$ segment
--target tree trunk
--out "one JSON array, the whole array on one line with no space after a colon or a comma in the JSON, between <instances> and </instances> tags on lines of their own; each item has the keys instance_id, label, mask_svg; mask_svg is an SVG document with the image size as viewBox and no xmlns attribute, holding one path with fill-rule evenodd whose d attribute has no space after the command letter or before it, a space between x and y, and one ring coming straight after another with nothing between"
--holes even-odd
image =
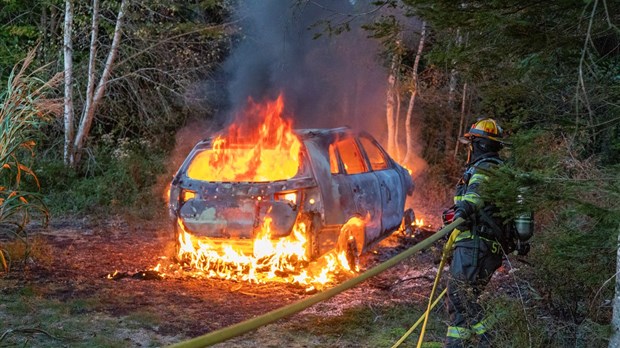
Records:
<instances>
[{"instance_id":1,"label":"tree trunk","mask_svg":"<svg viewBox=\"0 0 620 348\"><path fill-rule=\"evenodd\" d=\"M98 31L99 7L99 0L93 0L92 5L93 9L91 27L91 40L89 56L88 75L88 81L87 85L86 98L84 106L84 111L90 109L93 102L95 82L96 77L95 72L96 67L95 67L97 47ZM85 113L82 114L82 120L84 117Z\"/></svg>"},{"instance_id":2,"label":"tree trunk","mask_svg":"<svg viewBox=\"0 0 620 348\"><path fill-rule=\"evenodd\" d=\"M400 86L400 81L397 76L396 80L395 85L396 94L395 92L396 101L396 105L394 125L394 142L395 150L394 154L396 159L400 162L402 160L401 156L399 136L400 126L401 103ZM398 65L400 66L400 61Z\"/></svg>"},{"instance_id":3,"label":"tree trunk","mask_svg":"<svg viewBox=\"0 0 620 348\"><path fill-rule=\"evenodd\" d=\"M448 102L451 109L454 107L454 98L458 81L458 73L456 68L452 68L450 72L449 85L449 89ZM456 46L459 47L461 46L463 39L459 29L457 29L456 36ZM452 63L454 64L457 62L453 61Z\"/></svg>"},{"instance_id":4,"label":"tree trunk","mask_svg":"<svg viewBox=\"0 0 620 348\"><path fill-rule=\"evenodd\" d=\"M406 117L405 130L406 128L406 151L403 163L408 164L413 154L413 138L411 124L414 106L418 88L418 76L417 71L423 50L426 33L426 22L422 22L422 28L417 52L412 70L412 89L408 107Z\"/></svg>"},{"instance_id":5,"label":"tree trunk","mask_svg":"<svg viewBox=\"0 0 620 348\"><path fill-rule=\"evenodd\" d=\"M454 155L455 160L457 157L460 142L459 139L461 136L463 129L465 116L466 102L467 86L467 82L465 82L463 86L462 98L461 111L460 120L457 137L455 146Z\"/></svg>"},{"instance_id":6,"label":"tree trunk","mask_svg":"<svg viewBox=\"0 0 620 348\"><path fill-rule=\"evenodd\" d=\"M77 135L74 142L74 160L72 164L74 167L78 165L81 159L81 155L85 140L88 135L91 128L96 109L98 105L103 97L108 80L111 74L113 64L117 54L121 37L123 20L127 5L127 0L122 0L120 9L118 13L114 33L112 44L109 52L99 81L92 97L91 103L85 106L82 115ZM94 77L94 68L91 76L90 63L89 65L89 86L91 82L90 79ZM91 61L93 53L93 44L91 41ZM96 34L91 33L91 40ZM93 23L97 20L93 17Z\"/></svg>"},{"instance_id":7,"label":"tree trunk","mask_svg":"<svg viewBox=\"0 0 620 348\"><path fill-rule=\"evenodd\" d=\"M58 11L56 6L50 6L50 23L49 27L50 41L53 41L56 37L58 33L57 31L59 26L58 22L58 15L59 17Z\"/></svg>"},{"instance_id":8,"label":"tree trunk","mask_svg":"<svg viewBox=\"0 0 620 348\"><path fill-rule=\"evenodd\" d=\"M397 56L398 55L394 54L388 78L387 98L386 107L386 119L388 136L387 143L387 149L389 154L393 156L395 152L395 124L394 126L395 120L395 88L396 78Z\"/></svg>"},{"instance_id":9,"label":"tree trunk","mask_svg":"<svg viewBox=\"0 0 620 348\"><path fill-rule=\"evenodd\" d=\"M615 296L613 302L613 310L612 321L611 321L613 333L610 339L608 348L615 348L620 347L620 276L619 278L620 270L620 228L619 226L618 233L617 258L616 275Z\"/></svg>"},{"instance_id":10,"label":"tree trunk","mask_svg":"<svg viewBox=\"0 0 620 348\"><path fill-rule=\"evenodd\" d=\"M66 165L73 164L73 148L74 128L73 121L74 117L73 98L73 91L72 87L73 83L72 46L73 5L71 0L66 0L65 5L64 34L64 46L63 50L64 54L64 121L65 134L64 153L63 159Z\"/></svg>"}]
</instances>

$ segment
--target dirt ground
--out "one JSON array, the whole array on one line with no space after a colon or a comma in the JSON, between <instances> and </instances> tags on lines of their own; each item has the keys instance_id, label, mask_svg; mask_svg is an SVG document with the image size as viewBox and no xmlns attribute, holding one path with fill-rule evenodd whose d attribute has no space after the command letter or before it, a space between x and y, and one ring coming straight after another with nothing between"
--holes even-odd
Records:
<instances>
[{"instance_id":1,"label":"dirt ground","mask_svg":"<svg viewBox=\"0 0 620 348\"><path fill-rule=\"evenodd\" d=\"M0 293L6 296L17 293L26 286L38 297L56 303L71 303L75 307L76 301L86 301L87 305L77 309L75 315L90 314L86 318L93 321L92 328L78 334L72 333L74 340L85 342L93 335L111 335L108 342L122 342L121 346L157 346L171 344L240 322L310 296L305 289L292 285L272 283L260 284L196 278L170 273L160 280L127 278L111 280L105 277L116 270L130 274L151 268L160 263L165 266L171 263L172 239L168 224L161 223L129 222L118 218L102 221L54 221L49 227L33 232L44 240L49 247L50 262L34 262L0 277ZM358 305L409 302L418 298L421 304L426 301L436 270L437 253L426 251L355 287L328 300L305 310L301 315L313 313L335 317L344 310ZM361 266L366 269L386 260L420 240L395 234L382 242L371 252L362 257ZM50 323L42 325L34 320L21 321L7 310L3 312L10 304L0 302L0 334L14 330L15 334L28 323L37 329L62 333L63 327ZM127 318L136 318L136 314L154 317L152 325L129 325ZM114 321L113 328L99 331L96 316L105 317L107 322ZM61 346L74 346L65 342ZM22 313L26 316L35 314ZM15 338L14 343L21 342Z\"/></svg>"}]
</instances>

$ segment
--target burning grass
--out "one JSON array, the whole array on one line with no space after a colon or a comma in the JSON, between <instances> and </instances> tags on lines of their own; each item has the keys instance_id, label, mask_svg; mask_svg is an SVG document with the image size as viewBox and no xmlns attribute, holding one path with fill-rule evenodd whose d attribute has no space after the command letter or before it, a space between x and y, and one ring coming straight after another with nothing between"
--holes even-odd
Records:
<instances>
[{"instance_id":1,"label":"burning grass","mask_svg":"<svg viewBox=\"0 0 620 348\"><path fill-rule=\"evenodd\" d=\"M288 237L271 239L271 218L266 219L262 229L255 239L248 244L223 243L207 238L199 238L186 231L182 222L178 221L179 230L178 239L179 246L174 257L170 259L163 256L159 258L165 261L150 269L131 272L115 271L104 276L111 280L119 280L127 278L137 280L163 280L167 278L177 278L216 279L253 284L283 283L301 287L308 293L320 290L360 271L360 267L355 240L351 238L352 230L363 228L366 220L355 217L349 220L341 229L341 234L350 238L345 237L346 242L315 260L310 260L307 253L306 225L300 222ZM413 240L426 238L432 231L426 229L423 220L418 219L411 224L415 229Z\"/></svg>"},{"instance_id":2,"label":"burning grass","mask_svg":"<svg viewBox=\"0 0 620 348\"><path fill-rule=\"evenodd\" d=\"M179 221L180 232L178 237L180 246L176 258L181 262L163 267L163 271L197 278L218 279L257 284L274 283L287 283L303 287L308 292L320 290L342 278L361 271L355 243L351 243L350 235L345 244L336 248L312 261L307 256L306 251L305 224L301 223L297 225L289 236L284 238L272 239L270 232L271 219L266 219L262 229L252 243L252 247L249 252L244 247L229 243L218 243L207 238L197 238L185 230L183 224ZM362 228L366 221L359 218L352 218L342 228L342 235L348 235L351 230ZM424 225L423 220L417 220L415 223L417 234ZM155 269L144 272L160 271L160 264ZM133 275L126 275L133 278L144 279ZM143 272L136 272L137 276Z\"/></svg>"},{"instance_id":3,"label":"burning grass","mask_svg":"<svg viewBox=\"0 0 620 348\"><path fill-rule=\"evenodd\" d=\"M287 237L275 239L271 239L271 218L267 218L260 232L252 242L252 253L246 254L242 249L231 243L218 244L208 239L195 237L186 231L183 225L179 220L180 231L179 238L180 247L177 257L187 269L194 270L194 275L200 277L222 279L255 283L277 282L293 284L303 286L308 290L320 289L329 283L334 281L339 274L349 274L353 272L344 251L338 252L334 250L311 262L307 254L306 224L302 223L295 225L291 234Z\"/></svg>"}]
</instances>

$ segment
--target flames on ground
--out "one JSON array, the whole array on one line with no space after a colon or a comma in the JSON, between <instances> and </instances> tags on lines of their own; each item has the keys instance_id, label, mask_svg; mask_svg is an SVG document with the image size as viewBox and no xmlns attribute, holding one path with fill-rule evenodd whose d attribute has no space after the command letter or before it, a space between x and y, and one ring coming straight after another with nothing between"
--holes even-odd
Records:
<instances>
[{"instance_id":1,"label":"flames on ground","mask_svg":"<svg viewBox=\"0 0 620 348\"><path fill-rule=\"evenodd\" d=\"M257 283L274 282L283 282L303 286L309 289L322 287L326 284L334 281L337 274L348 273L357 270L356 265L350 265L346 256L346 250L340 251L334 250L311 262L306 255L306 242L305 233L306 226L302 223L295 226L292 233L286 237L272 240L270 233L271 221L268 217L253 242L253 252L248 255L231 243L218 244L204 238L197 238L185 231L180 222L179 242L181 246L179 251L178 258L188 268L194 270L196 276ZM358 224L363 220L355 218L348 223L353 224Z\"/></svg>"},{"instance_id":2,"label":"flames on ground","mask_svg":"<svg viewBox=\"0 0 620 348\"><path fill-rule=\"evenodd\" d=\"M341 274L350 274L361 271L358 265L346 248L336 248L317 259L311 262L306 256L305 224L296 225L289 237L277 239L270 238L270 219L266 219L261 231L253 242L253 252L247 255L238 247L231 243L219 244L205 238L196 238L184 230L183 224L179 221L179 238L180 248L177 257L181 262L185 274L197 277L212 278L255 283L282 282L303 286L308 290L321 289L327 284L333 283ZM358 217L352 217L340 230L345 231L362 227L367 221ZM426 227L422 219L417 219L412 225L415 229L417 234Z\"/></svg>"},{"instance_id":3,"label":"flames on ground","mask_svg":"<svg viewBox=\"0 0 620 348\"><path fill-rule=\"evenodd\" d=\"M254 241L254 253L247 255L232 244L219 244L204 238L197 238L184 231L180 222L179 242L181 246L175 258L181 262L166 262L150 269L131 272L115 271L104 276L111 280L131 279L140 280L159 280L178 277L211 278L238 281L246 281L252 283L282 282L302 286L308 291L320 290L326 285L334 282L341 275L360 271L359 265L352 263L345 250L334 250L311 262L304 255L306 241L303 235L303 225L295 229L291 236L274 241L268 236L270 222L266 221L262 236ZM415 231L412 239L425 238L432 234L431 225L425 225L423 219L417 219L411 224ZM363 226L364 220L354 217L343 226L342 230Z\"/></svg>"}]
</instances>

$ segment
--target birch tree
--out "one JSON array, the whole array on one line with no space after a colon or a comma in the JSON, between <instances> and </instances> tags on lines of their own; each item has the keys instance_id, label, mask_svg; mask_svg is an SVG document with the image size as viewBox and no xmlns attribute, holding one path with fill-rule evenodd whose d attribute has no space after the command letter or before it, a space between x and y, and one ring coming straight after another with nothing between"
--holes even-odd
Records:
<instances>
[{"instance_id":1,"label":"birch tree","mask_svg":"<svg viewBox=\"0 0 620 348\"><path fill-rule=\"evenodd\" d=\"M68 0L65 3L65 8L63 49L64 57L64 126L65 130L64 151L64 161L66 165L72 164L73 160L74 123L73 90L73 73L72 56L73 52L72 41L73 15L73 5L72 1Z\"/></svg>"},{"instance_id":2,"label":"birch tree","mask_svg":"<svg viewBox=\"0 0 620 348\"><path fill-rule=\"evenodd\" d=\"M400 140L399 132L400 128L401 104L401 94L400 69L402 62L402 54L401 39L398 39L396 43L397 47L398 58L396 66L396 77L394 86L395 94L395 100L396 106L394 118L394 155L399 161L402 159L401 155L399 138Z\"/></svg>"},{"instance_id":3,"label":"birch tree","mask_svg":"<svg viewBox=\"0 0 620 348\"><path fill-rule=\"evenodd\" d=\"M91 27L91 37L89 57L88 76L86 98L81 114L77 135L74 136L74 102L72 88L72 33L73 5L71 0L66 0L65 13L65 30L64 34L65 52L64 56L65 60L65 164L76 167L80 162L85 141L89 134L95 114L97 108L103 98L113 67L115 59L117 55L121 37L124 17L128 3L128 0L122 0L117 17L111 46L97 82L97 76L96 57L98 48L99 6L99 0L92 0L93 9Z\"/></svg>"},{"instance_id":4,"label":"birch tree","mask_svg":"<svg viewBox=\"0 0 620 348\"><path fill-rule=\"evenodd\" d=\"M387 96L386 109L386 121L388 134L387 147L388 151L391 155L395 155L395 147L396 143L395 134L395 126L396 128L395 119L396 93L397 93L396 86L396 81L397 67L398 57L396 53L395 53L392 58L388 80Z\"/></svg>"},{"instance_id":5,"label":"birch tree","mask_svg":"<svg viewBox=\"0 0 620 348\"><path fill-rule=\"evenodd\" d=\"M463 131L463 127L465 122L466 104L467 88L468 86L466 81L463 86L461 105L460 119L457 137L457 139L455 143L454 155L454 159L458 158L457 157L460 142L459 140Z\"/></svg>"},{"instance_id":6,"label":"birch tree","mask_svg":"<svg viewBox=\"0 0 620 348\"><path fill-rule=\"evenodd\" d=\"M456 91L458 80L458 73L457 68L453 67L450 72L449 82L449 86L448 103L451 108L454 106L454 102ZM463 40L462 35L460 29L457 29L455 43L456 47L460 47ZM453 59L452 64L454 65L457 63Z\"/></svg>"},{"instance_id":7,"label":"birch tree","mask_svg":"<svg viewBox=\"0 0 620 348\"><path fill-rule=\"evenodd\" d=\"M411 120L412 121L413 110L418 89L418 73L417 73L426 35L426 22L422 22L422 26L419 43L412 71L412 89L407 111L405 124L406 134L406 150L403 162L405 164L410 161L414 151L413 148L413 140Z\"/></svg>"}]
</instances>

